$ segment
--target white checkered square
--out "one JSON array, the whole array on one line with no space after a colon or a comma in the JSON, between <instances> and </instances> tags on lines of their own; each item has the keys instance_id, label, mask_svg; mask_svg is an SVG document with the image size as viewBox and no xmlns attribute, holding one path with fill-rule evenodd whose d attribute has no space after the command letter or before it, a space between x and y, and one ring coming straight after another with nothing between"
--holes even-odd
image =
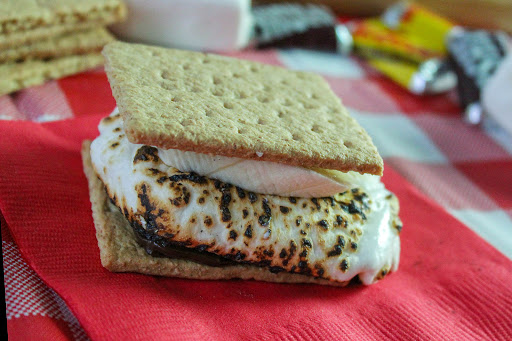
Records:
<instances>
[{"instance_id":1,"label":"white checkered square","mask_svg":"<svg viewBox=\"0 0 512 341\"><path fill-rule=\"evenodd\" d=\"M18 110L18 109L10 96L6 95L2 96L0 96L0 120L23 120L27 118Z\"/></svg>"},{"instance_id":2,"label":"white checkered square","mask_svg":"<svg viewBox=\"0 0 512 341\"><path fill-rule=\"evenodd\" d=\"M512 235L512 219L504 210L481 211L466 209L462 209L460 210L449 210L451 214L469 227L480 236L512 260L512 238L509 237Z\"/></svg>"},{"instance_id":3,"label":"white checkered square","mask_svg":"<svg viewBox=\"0 0 512 341\"><path fill-rule=\"evenodd\" d=\"M477 161L481 162L506 159L510 156L505 149L504 149L491 138L481 131L480 127L470 126L459 117L434 114L419 114L411 117L411 120L424 132L452 163L473 161Z\"/></svg>"},{"instance_id":4,"label":"white checkered square","mask_svg":"<svg viewBox=\"0 0 512 341\"><path fill-rule=\"evenodd\" d=\"M398 114L376 114L348 108L350 113L366 130L369 133L383 158L396 157L405 158L416 162L433 163L440 163L444 164L449 163L447 159L424 132L412 121L404 115Z\"/></svg>"},{"instance_id":5,"label":"white checkered square","mask_svg":"<svg viewBox=\"0 0 512 341\"><path fill-rule=\"evenodd\" d=\"M512 132L508 132L495 121L490 118L486 118L483 123L482 127L487 135L491 137L494 141L500 145L512 156Z\"/></svg>"},{"instance_id":6,"label":"white checkered square","mask_svg":"<svg viewBox=\"0 0 512 341\"><path fill-rule=\"evenodd\" d=\"M292 49L288 50L280 50L278 56L281 62L289 69L314 72L330 76L353 79L360 79L364 77L364 70L351 58L334 53L296 49Z\"/></svg>"},{"instance_id":7,"label":"white checkered square","mask_svg":"<svg viewBox=\"0 0 512 341\"><path fill-rule=\"evenodd\" d=\"M17 108L29 120L37 122L45 122L65 119L73 117L73 113L64 93L59 86L57 81L51 81L42 85L28 88L19 91L15 97L14 101Z\"/></svg>"},{"instance_id":8,"label":"white checkered square","mask_svg":"<svg viewBox=\"0 0 512 341\"><path fill-rule=\"evenodd\" d=\"M78 321L68 308L64 301L52 290L46 286L38 276L25 262L22 258L16 246L10 242L2 241L3 262L5 287L6 317L8 320L24 316L41 315L56 319L66 321L76 340L88 340L88 338Z\"/></svg>"},{"instance_id":9,"label":"white checkered square","mask_svg":"<svg viewBox=\"0 0 512 341\"><path fill-rule=\"evenodd\" d=\"M20 256L18 250L13 244L6 242L2 242L3 250L3 260L5 283L7 319L39 314L48 316L54 318L62 318L62 314L53 300L47 287L34 272L27 265Z\"/></svg>"},{"instance_id":10,"label":"white checkered square","mask_svg":"<svg viewBox=\"0 0 512 341\"><path fill-rule=\"evenodd\" d=\"M497 203L461 172L450 164L428 164L415 162L402 158L390 158L386 161L411 183L425 194L436 201L438 204L447 209L470 209L491 211L499 208Z\"/></svg>"}]
</instances>

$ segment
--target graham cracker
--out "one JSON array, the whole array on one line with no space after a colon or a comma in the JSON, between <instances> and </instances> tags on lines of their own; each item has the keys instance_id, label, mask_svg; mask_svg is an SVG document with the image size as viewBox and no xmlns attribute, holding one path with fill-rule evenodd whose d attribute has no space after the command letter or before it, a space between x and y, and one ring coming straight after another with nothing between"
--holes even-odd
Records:
<instances>
[{"instance_id":1,"label":"graham cracker","mask_svg":"<svg viewBox=\"0 0 512 341\"><path fill-rule=\"evenodd\" d=\"M283 283L310 283L337 286L346 286L349 282L335 282L303 275L283 272L277 273L271 273L267 268L247 265L240 265L221 267L213 267L182 259L175 259L163 257L155 257L148 255L142 247L136 242L133 230L124 216L120 213L119 209L110 203L103 184L94 171L91 163L90 152L90 141L84 141L81 149L84 171L88 181L93 217L100 254L101 264L111 272L136 272L141 274L207 280L222 280L235 279L254 280Z\"/></svg>"},{"instance_id":2,"label":"graham cracker","mask_svg":"<svg viewBox=\"0 0 512 341\"><path fill-rule=\"evenodd\" d=\"M361 126L353 119L322 77L315 74L288 70L284 68L210 54L170 49L118 42L107 44L103 51L106 61L106 69L113 93L124 120L124 128L130 142L151 145L166 149L170 148L233 157L270 161L306 167L316 167L381 175L384 164L371 139Z\"/></svg>"},{"instance_id":3,"label":"graham cracker","mask_svg":"<svg viewBox=\"0 0 512 341\"><path fill-rule=\"evenodd\" d=\"M103 64L103 58L101 53L90 53L88 54L67 56L48 60L29 60L19 63L6 63L0 65L0 95L7 94L27 87L41 84L48 80L55 79L77 73L99 66Z\"/></svg>"},{"instance_id":4,"label":"graham cracker","mask_svg":"<svg viewBox=\"0 0 512 341\"><path fill-rule=\"evenodd\" d=\"M0 48L6 48L28 43L74 31L84 30L107 25L123 20L126 16L126 7L122 0L9 0L0 0Z\"/></svg>"},{"instance_id":5,"label":"graham cracker","mask_svg":"<svg viewBox=\"0 0 512 341\"><path fill-rule=\"evenodd\" d=\"M83 54L93 52L100 52L104 45L114 40L114 36L108 32L105 28L101 27L84 31L74 32L25 45L18 46L14 48L0 50L0 62L10 62L28 59L40 59L66 56L76 54Z\"/></svg>"}]
</instances>

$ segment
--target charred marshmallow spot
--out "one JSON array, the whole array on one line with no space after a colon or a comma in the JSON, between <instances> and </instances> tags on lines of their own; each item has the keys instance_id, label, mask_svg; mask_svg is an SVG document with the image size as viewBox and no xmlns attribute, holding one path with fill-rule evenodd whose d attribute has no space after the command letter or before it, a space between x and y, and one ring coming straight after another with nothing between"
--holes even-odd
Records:
<instances>
[{"instance_id":1,"label":"charred marshmallow spot","mask_svg":"<svg viewBox=\"0 0 512 341\"><path fill-rule=\"evenodd\" d=\"M258 199L257 195L256 194L252 192L248 192L248 197L251 203L255 203Z\"/></svg>"},{"instance_id":2,"label":"charred marshmallow spot","mask_svg":"<svg viewBox=\"0 0 512 341\"><path fill-rule=\"evenodd\" d=\"M268 200L263 198L262 203L263 214L259 216L258 220L261 225L264 226L269 226L270 222L272 218L271 213L271 209L268 204Z\"/></svg>"},{"instance_id":3,"label":"charred marshmallow spot","mask_svg":"<svg viewBox=\"0 0 512 341\"><path fill-rule=\"evenodd\" d=\"M324 219L322 220L321 220L316 224L322 228L322 229L327 231L329 227L329 226L328 222Z\"/></svg>"},{"instance_id":4,"label":"charred marshmallow spot","mask_svg":"<svg viewBox=\"0 0 512 341\"><path fill-rule=\"evenodd\" d=\"M286 249L283 248L280 253L279 256L281 258L285 258L287 257L287 253Z\"/></svg>"},{"instance_id":5,"label":"charred marshmallow spot","mask_svg":"<svg viewBox=\"0 0 512 341\"><path fill-rule=\"evenodd\" d=\"M318 277L322 278L325 272L324 268L319 264L315 264L314 267L315 273L313 274L317 277Z\"/></svg>"},{"instance_id":6,"label":"charred marshmallow spot","mask_svg":"<svg viewBox=\"0 0 512 341\"><path fill-rule=\"evenodd\" d=\"M375 280L380 280L384 278L389 272L389 267L385 266L387 267L382 268L381 270L376 277Z\"/></svg>"},{"instance_id":7,"label":"charred marshmallow spot","mask_svg":"<svg viewBox=\"0 0 512 341\"><path fill-rule=\"evenodd\" d=\"M211 217L210 216L206 216L204 220L204 225L207 227L212 227L213 223L213 221Z\"/></svg>"},{"instance_id":8,"label":"charred marshmallow spot","mask_svg":"<svg viewBox=\"0 0 512 341\"><path fill-rule=\"evenodd\" d=\"M246 229L244 233L244 236L248 238L252 238L253 234L252 229L252 225L249 224Z\"/></svg>"},{"instance_id":9,"label":"charred marshmallow spot","mask_svg":"<svg viewBox=\"0 0 512 341\"><path fill-rule=\"evenodd\" d=\"M303 247L306 247L311 248L312 246L311 241L305 238L304 239L303 237L302 242Z\"/></svg>"},{"instance_id":10,"label":"charred marshmallow spot","mask_svg":"<svg viewBox=\"0 0 512 341\"><path fill-rule=\"evenodd\" d=\"M231 192L231 185L222 183L219 181L215 181L215 188L221 192L220 202L219 205L219 209L221 216L221 220L224 222L230 222L232 217L231 214L229 207L232 199Z\"/></svg>"},{"instance_id":11,"label":"charred marshmallow spot","mask_svg":"<svg viewBox=\"0 0 512 341\"><path fill-rule=\"evenodd\" d=\"M169 179L174 182L187 181L189 181L198 184L205 184L208 182L206 177L200 176L195 173L184 173L180 172L179 174L172 175ZM204 194L209 194L206 190L207 193Z\"/></svg>"},{"instance_id":12,"label":"charred marshmallow spot","mask_svg":"<svg viewBox=\"0 0 512 341\"><path fill-rule=\"evenodd\" d=\"M319 210L321 209L321 207L319 203L317 198L312 198L311 201L315 206L316 209Z\"/></svg>"},{"instance_id":13,"label":"charred marshmallow spot","mask_svg":"<svg viewBox=\"0 0 512 341\"><path fill-rule=\"evenodd\" d=\"M231 239L235 241L236 241L237 237L238 237L238 233L236 231L232 230L230 230L229 235L229 239Z\"/></svg>"},{"instance_id":14,"label":"charred marshmallow spot","mask_svg":"<svg viewBox=\"0 0 512 341\"><path fill-rule=\"evenodd\" d=\"M157 203L152 202L150 199L150 188L147 184L143 183L136 188L138 196L140 203L138 211L140 216L144 219L145 223L145 229L150 230L161 230L162 227L158 220L162 218L164 214L168 214L166 211L160 208L157 209Z\"/></svg>"},{"instance_id":15,"label":"charred marshmallow spot","mask_svg":"<svg viewBox=\"0 0 512 341\"><path fill-rule=\"evenodd\" d=\"M343 227L347 228L347 221L343 219L344 218L340 215L336 215L336 223L335 221L336 226Z\"/></svg>"},{"instance_id":16,"label":"charred marshmallow spot","mask_svg":"<svg viewBox=\"0 0 512 341\"><path fill-rule=\"evenodd\" d=\"M238 195L240 199L244 199L246 196L246 195L245 191L241 188L237 186L236 185L236 190Z\"/></svg>"},{"instance_id":17,"label":"charred marshmallow spot","mask_svg":"<svg viewBox=\"0 0 512 341\"><path fill-rule=\"evenodd\" d=\"M299 227L302 221L302 217L300 216L298 216L295 221L296 226Z\"/></svg>"},{"instance_id":18,"label":"charred marshmallow spot","mask_svg":"<svg viewBox=\"0 0 512 341\"><path fill-rule=\"evenodd\" d=\"M175 196L173 198L169 198L169 200L172 204L173 205L177 207L183 207L189 204L191 194L190 193L188 189L180 183L177 183L173 188Z\"/></svg>"},{"instance_id":19,"label":"charred marshmallow spot","mask_svg":"<svg viewBox=\"0 0 512 341\"><path fill-rule=\"evenodd\" d=\"M138 149L133 160L133 163L136 164L139 162L146 162L148 161L157 162L159 161L158 152L157 148L145 145Z\"/></svg>"},{"instance_id":20,"label":"charred marshmallow spot","mask_svg":"<svg viewBox=\"0 0 512 341\"><path fill-rule=\"evenodd\" d=\"M347 259L343 259L341 262L339 267L342 272L346 272L349 268L349 263Z\"/></svg>"},{"instance_id":21,"label":"charred marshmallow spot","mask_svg":"<svg viewBox=\"0 0 512 341\"><path fill-rule=\"evenodd\" d=\"M104 118L101 120L101 124L107 125L112 123L116 121L120 116L119 114L115 114L117 115L108 116Z\"/></svg>"},{"instance_id":22,"label":"charred marshmallow spot","mask_svg":"<svg viewBox=\"0 0 512 341\"><path fill-rule=\"evenodd\" d=\"M337 244L335 244L332 250L328 252L327 256L330 257L341 255L345 246L345 239L340 235L337 240Z\"/></svg>"}]
</instances>

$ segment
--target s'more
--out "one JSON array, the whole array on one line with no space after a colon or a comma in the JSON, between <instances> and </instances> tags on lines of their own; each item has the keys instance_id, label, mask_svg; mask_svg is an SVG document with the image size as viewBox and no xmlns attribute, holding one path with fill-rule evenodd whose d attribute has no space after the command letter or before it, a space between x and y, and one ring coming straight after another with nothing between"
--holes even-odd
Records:
<instances>
[{"instance_id":1,"label":"s'more","mask_svg":"<svg viewBox=\"0 0 512 341\"><path fill-rule=\"evenodd\" d=\"M366 285L372 284L398 268L402 224L398 216L398 200L382 183L383 162L369 135L350 115L321 76L217 55L116 42L112 42L103 49L107 75L118 106L111 115L102 119L99 125L99 135L93 142L85 141L82 150L84 169L89 181L90 197L102 265L112 272L135 272L152 275L211 280L240 278L274 282L309 283L344 286L351 281L359 281Z\"/></svg>"}]
</instances>

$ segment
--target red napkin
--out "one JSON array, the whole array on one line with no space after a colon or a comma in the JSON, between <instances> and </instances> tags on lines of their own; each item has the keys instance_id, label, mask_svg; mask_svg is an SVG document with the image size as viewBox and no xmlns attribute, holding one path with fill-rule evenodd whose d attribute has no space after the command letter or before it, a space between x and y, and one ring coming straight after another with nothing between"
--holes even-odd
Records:
<instances>
[{"instance_id":1,"label":"red napkin","mask_svg":"<svg viewBox=\"0 0 512 341\"><path fill-rule=\"evenodd\" d=\"M403 221L401 262L399 270L375 285L340 288L311 285L275 284L251 281L201 281L154 277L137 274L111 273L101 267L90 206L87 182L82 170L80 148L82 141L96 137L100 114L45 124L26 122L1 122L0 129L0 208L12 235L26 261L50 287L62 297L90 337L95 340L162 339L269 339L394 339L508 339L512 334L512 263L492 247L433 202L429 201L388 166L384 178L387 187L398 195L401 205L401 217Z\"/></svg>"}]
</instances>

